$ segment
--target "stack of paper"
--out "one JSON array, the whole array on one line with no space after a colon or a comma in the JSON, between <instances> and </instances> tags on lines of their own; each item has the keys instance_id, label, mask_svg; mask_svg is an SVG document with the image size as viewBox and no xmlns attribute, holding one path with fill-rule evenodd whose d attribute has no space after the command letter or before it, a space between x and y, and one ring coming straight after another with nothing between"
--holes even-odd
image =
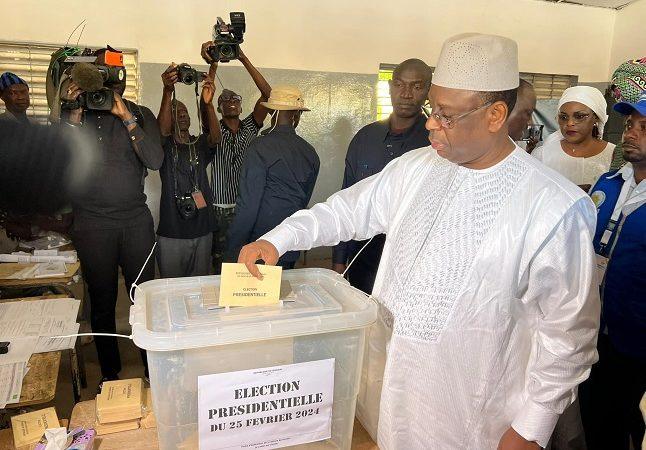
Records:
<instances>
[{"instance_id":1,"label":"stack of paper","mask_svg":"<svg viewBox=\"0 0 646 450\"><path fill-rule=\"evenodd\" d=\"M103 385L102 392L96 396L96 426L97 434L100 435L135 429L139 428L139 420L142 416L143 398L143 384L141 379L130 379L126 380L105 381Z\"/></svg>"},{"instance_id":2,"label":"stack of paper","mask_svg":"<svg viewBox=\"0 0 646 450\"><path fill-rule=\"evenodd\" d=\"M25 264L30 263L62 262L72 264L78 261L77 253L74 251L63 251L59 252L56 250L48 250L46 251L34 251L34 255L24 252L14 252L10 254L0 254L0 262L21 263Z\"/></svg>"},{"instance_id":3,"label":"stack of paper","mask_svg":"<svg viewBox=\"0 0 646 450\"><path fill-rule=\"evenodd\" d=\"M139 429L139 420L132 420L130 421L126 421L103 424L97 421L95 425L95 429L98 436L126 431L134 430Z\"/></svg>"},{"instance_id":4,"label":"stack of paper","mask_svg":"<svg viewBox=\"0 0 646 450\"><path fill-rule=\"evenodd\" d=\"M22 380L29 370L26 362L19 362L0 365L0 408L4 408L7 404L16 403L20 400L22 385Z\"/></svg>"},{"instance_id":5,"label":"stack of paper","mask_svg":"<svg viewBox=\"0 0 646 450\"><path fill-rule=\"evenodd\" d=\"M0 355L0 409L7 404L18 402L21 394L22 381L27 372L27 364L32 353L36 353L61 350L74 347L75 338L49 338L52 336L74 334L78 332L79 325L76 321L80 301L73 299L48 299L42 300L0 303L0 341L10 341L9 353Z\"/></svg>"},{"instance_id":6,"label":"stack of paper","mask_svg":"<svg viewBox=\"0 0 646 450\"><path fill-rule=\"evenodd\" d=\"M14 439L14 443L16 448L38 442L44 433L46 429L51 428L59 427L58 417L54 408L50 407L45 409L24 414L12 417L11 420Z\"/></svg>"}]
</instances>

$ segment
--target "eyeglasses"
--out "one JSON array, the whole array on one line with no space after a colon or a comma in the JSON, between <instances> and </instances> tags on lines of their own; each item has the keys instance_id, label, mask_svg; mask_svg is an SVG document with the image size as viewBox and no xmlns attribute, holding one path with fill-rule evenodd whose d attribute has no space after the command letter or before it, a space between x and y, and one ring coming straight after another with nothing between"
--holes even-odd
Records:
<instances>
[{"instance_id":1,"label":"eyeglasses","mask_svg":"<svg viewBox=\"0 0 646 450\"><path fill-rule=\"evenodd\" d=\"M242 99L242 97L238 95L234 95L232 96L221 96L220 98L221 102L223 102L227 101L227 102L231 101L235 101L240 102Z\"/></svg>"},{"instance_id":2,"label":"eyeglasses","mask_svg":"<svg viewBox=\"0 0 646 450\"><path fill-rule=\"evenodd\" d=\"M590 113L585 113L577 112L572 115L572 118L575 124L579 124L583 122L588 119L591 115ZM557 116L558 121L564 123L568 122L570 117L568 114L564 113L559 113Z\"/></svg>"},{"instance_id":3,"label":"eyeglasses","mask_svg":"<svg viewBox=\"0 0 646 450\"><path fill-rule=\"evenodd\" d=\"M454 128L457 122L465 117L489 106L494 103L490 101L476 108L456 116L446 116L440 113L436 112L432 112L430 104L428 102L423 106L430 118L432 118L440 123L442 128L449 129Z\"/></svg>"}]
</instances>

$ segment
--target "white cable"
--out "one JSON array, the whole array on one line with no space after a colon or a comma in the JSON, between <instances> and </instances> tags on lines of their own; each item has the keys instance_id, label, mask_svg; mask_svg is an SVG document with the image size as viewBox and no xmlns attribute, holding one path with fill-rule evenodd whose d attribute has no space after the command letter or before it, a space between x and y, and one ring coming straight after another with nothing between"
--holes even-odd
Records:
<instances>
[{"instance_id":1,"label":"white cable","mask_svg":"<svg viewBox=\"0 0 646 450\"><path fill-rule=\"evenodd\" d=\"M150 259L153 254L157 244L157 242L155 242L147 258L135 280L131 286L129 294L129 298L130 298L132 303L134 304L134 300L133 291L134 288L140 289L137 284L138 281Z\"/></svg>"},{"instance_id":2,"label":"white cable","mask_svg":"<svg viewBox=\"0 0 646 450\"><path fill-rule=\"evenodd\" d=\"M133 339L132 335L128 336L128 335L117 334L107 333L79 333L77 334L49 336L47 337L50 339L65 338L85 336L101 336L120 337L129 339Z\"/></svg>"},{"instance_id":3,"label":"white cable","mask_svg":"<svg viewBox=\"0 0 646 450\"><path fill-rule=\"evenodd\" d=\"M370 239L357 253L352 260L348 265L342 274L344 278L346 274L350 268L357 258L370 243L371 243L375 236L374 236L370 238ZM369 295L369 294L364 293L364 294Z\"/></svg>"}]
</instances>

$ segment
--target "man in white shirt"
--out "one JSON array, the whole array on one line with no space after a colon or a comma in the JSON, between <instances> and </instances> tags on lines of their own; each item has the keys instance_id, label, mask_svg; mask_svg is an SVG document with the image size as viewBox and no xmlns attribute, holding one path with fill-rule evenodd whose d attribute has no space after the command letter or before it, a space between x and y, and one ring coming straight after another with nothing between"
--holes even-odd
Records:
<instances>
[{"instance_id":1,"label":"man in white shirt","mask_svg":"<svg viewBox=\"0 0 646 450\"><path fill-rule=\"evenodd\" d=\"M274 265L282 253L387 233L387 238L373 293L380 306L380 318L370 331L358 408L359 417L384 450L537 449L546 445L560 413L575 399L577 385L585 379L597 356L595 348L599 317L592 238L595 224L595 207L584 192L516 146L508 136L507 116L514 106L518 84L517 44L500 36L466 34L453 37L444 44L428 95L433 112L427 123L432 146L415 150L391 162L382 172L330 197L328 201L297 213L257 241L243 248L239 258L258 277L257 259Z\"/></svg>"}]
</instances>

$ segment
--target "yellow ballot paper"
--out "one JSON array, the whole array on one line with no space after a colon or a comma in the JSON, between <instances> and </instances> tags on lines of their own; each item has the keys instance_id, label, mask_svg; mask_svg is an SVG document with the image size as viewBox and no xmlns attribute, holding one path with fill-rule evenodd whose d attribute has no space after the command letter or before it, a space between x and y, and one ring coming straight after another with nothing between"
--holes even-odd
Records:
<instances>
[{"instance_id":1,"label":"yellow ballot paper","mask_svg":"<svg viewBox=\"0 0 646 450\"><path fill-rule=\"evenodd\" d=\"M250 274L248 270L244 264L230 263L223 263L222 265L219 306L250 306L276 304L279 302L282 271L282 267L277 266L257 265L263 276L263 280L259 280Z\"/></svg>"},{"instance_id":2,"label":"yellow ballot paper","mask_svg":"<svg viewBox=\"0 0 646 450\"><path fill-rule=\"evenodd\" d=\"M11 420L14 438L14 443L16 448L38 442L47 428L56 428L60 426L55 409L52 407L12 417Z\"/></svg>"}]
</instances>

